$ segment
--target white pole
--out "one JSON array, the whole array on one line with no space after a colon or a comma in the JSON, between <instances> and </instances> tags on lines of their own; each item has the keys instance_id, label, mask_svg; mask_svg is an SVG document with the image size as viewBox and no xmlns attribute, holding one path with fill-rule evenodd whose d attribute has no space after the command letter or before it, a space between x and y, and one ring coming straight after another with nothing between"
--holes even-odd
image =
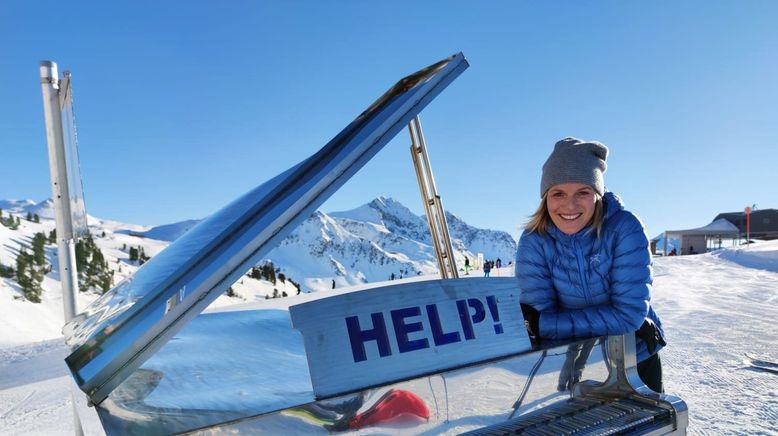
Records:
<instances>
[{"instance_id":1,"label":"white pole","mask_svg":"<svg viewBox=\"0 0 778 436\"><path fill-rule=\"evenodd\" d=\"M667 245L668 241L667 231L665 231L663 235L663 256L665 256L666 257L668 253L667 249Z\"/></svg>"},{"instance_id":2,"label":"white pole","mask_svg":"<svg viewBox=\"0 0 778 436\"><path fill-rule=\"evenodd\" d=\"M65 160L65 154L59 95L59 83L56 63L49 61L41 61L40 66L40 72L47 137L52 193L56 218L56 227L60 278L62 286L64 311L64 317L66 324L75 316L76 310L75 298L78 286L75 258L75 242L73 238L73 229L70 205L70 196L67 178L67 164Z\"/></svg>"},{"instance_id":3,"label":"white pole","mask_svg":"<svg viewBox=\"0 0 778 436\"><path fill-rule=\"evenodd\" d=\"M73 228L70 204L70 196L67 175L67 164L65 158L64 140L60 106L58 73L56 63L49 61L40 61L40 73L47 138L51 182L56 221L59 272L62 288L65 323L69 322L76 314L76 296L78 289L77 272L75 260L75 241L73 237ZM73 404L75 435L82 435L83 431L79 420L74 400Z\"/></svg>"}]
</instances>

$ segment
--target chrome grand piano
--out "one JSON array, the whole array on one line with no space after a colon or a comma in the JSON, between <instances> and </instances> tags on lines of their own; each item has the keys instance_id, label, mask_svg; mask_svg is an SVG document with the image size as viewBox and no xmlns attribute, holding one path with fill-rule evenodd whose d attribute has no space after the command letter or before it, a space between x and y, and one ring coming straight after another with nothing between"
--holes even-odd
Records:
<instances>
[{"instance_id":1,"label":"chrome grand piano","mask_svg":"<svg viewBox=\"0 0 778 436\"><path fill-rule=\"evenodd\" d=\"M634 335L589 338L561 343L531 343L518 303L520 292L513 278L458 278L451 260L444 214L432 180L418 116L421 110L469 66L461 52L401 79L318 152L228 204L193 228L65 326L66 339L73 352L65 360L73 376L79 418L86 434L307 434L346 433L373 434L685 434L687 419L686 405L678 397L652 392L640 382L636 372ZM407 125L411 133L412 151L441 271L440 277L412 279L235 306L217 311L203 311L315 210Z\"/></svg>"}]
</instances>

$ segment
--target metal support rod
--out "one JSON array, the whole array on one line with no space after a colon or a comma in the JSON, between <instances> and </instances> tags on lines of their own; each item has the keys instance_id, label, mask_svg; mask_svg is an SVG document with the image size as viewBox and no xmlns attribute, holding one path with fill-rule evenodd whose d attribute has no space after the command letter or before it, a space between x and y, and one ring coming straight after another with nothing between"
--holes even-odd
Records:
<instances>
[{"instance_id":1,"label":"metal support rod","mask_svg":"<svg viewBox=\"0 0 778 436\"><path fill-rule=\"evenodd\" d=\"M49 162L52 191L52 198L54 203L60 280L62 286L64 317L66 324L76 315L76 296L78 289L77 272L75 259L75 241L73 235L72 215L70 205L70 196L67 178L67 163L65 157L64 139L61 114L58 73L56 63L49 61L41 61L39 67L45 121L47 136ZM84 434L76 408L75 397L73 402L74 426L74 434L79 436Z\"/></svg>"},{"instance_id":2,"label":"metal support rod","mask_svg":"<svg viewBox=\"0 0 778 436\"><path fill-rule=\"evenodd\" d=\"M67 164L65 158L65 152L59 93L59 83L56 63L49 61L41 61L40 66L40 78L42 90L44 112L47 136L49 162L53 201L55 211L59 270L63 296L64 316L66 324L76 315L76 296L78 288L77 273L75 259L75 245L70 204L70 196L67 178Z\"/></svg>"},{"instance_id":3,"label":"metal support rod","mask_svg":"<svg viewBox=\"0 0 778 436\"><path fill-rule=\"evenodd\" d=\"M75 241L73 234L72 215L70 205L70 196L67 178L67 163L65 157L64 139L61 114L58 73L56 63L49 61L41 61L39 68L42 91L45 122L46 126L52 197L54 203L60 280L62 287L64 315L65 323L69 322L76 314L76 296L78 289L77 271L75 259ZM78 436L83 435L83 429L76 408L75 397L73 402L74 426L74 434Z\"/></svg>"},{"instance_id":4,"label":"metal support rod","mask_svg":"<svg viewBox=\"0 0 778 436\"><path fill-rule=\"evenodd\" d=\"M441 276L444 279L448 278L447 269L441 252L440 251L440 243L438 234L435 230L435 222L430 204L427 198L426 191L422 183L423 177L421 166L417 153L412 149L412 156L422 199L431 235L431 237L436 254L436 258Z\"/></svg>"},{"instance_id":5,"label":"metal support rod","mask_svg":"<svg viewBox=\"0 0 778 436\"><path fill-rule=\"evenodd\" d=\"M454 257L441 198L437 191L419 117L417 115L408 125L409 132L411 139L411 153L422 199L425 210L433 244L436 253L441 279L458 278L458 272Z\"/></svg>"}]
</instances>

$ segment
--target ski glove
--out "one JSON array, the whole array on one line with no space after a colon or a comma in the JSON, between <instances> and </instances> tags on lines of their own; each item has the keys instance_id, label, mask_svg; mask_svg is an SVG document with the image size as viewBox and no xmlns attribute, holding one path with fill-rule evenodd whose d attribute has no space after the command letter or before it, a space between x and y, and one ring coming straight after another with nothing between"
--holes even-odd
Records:
<instances>
[{"instance_id":1,"label":"ski glove","mask_svg":"<svg viewBox=\"0 0 778 436\"><path fill-rule=\"evenodd\" d=\"M665 346L666 342L662 336L661 332L651 319L647 317L639 329L635 333L636 338L641 338L646 344L650 355L653 354L658 344Z\"/></svg>"},{"instance_id":2,"label":"ski glove","mask_svg":"<svg viewBox=\"0 0 778 436\"><path fill-rule=\"evenodd\" d=\"M539 320L540 314L535 308L530 305L524 303L520 303L521 308L524 318L525 322L525 326L532 337L539 339Z\"/></svg>"}]
</instances>

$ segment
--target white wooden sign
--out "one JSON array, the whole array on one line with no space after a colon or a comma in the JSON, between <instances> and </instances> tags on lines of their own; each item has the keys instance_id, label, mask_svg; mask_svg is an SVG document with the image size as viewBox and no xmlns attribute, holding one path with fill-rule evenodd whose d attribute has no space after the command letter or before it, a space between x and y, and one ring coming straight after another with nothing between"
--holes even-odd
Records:
<instances>
[{"instance_id":1,"label":"white wooden sign","mask_svg":"<svg viewBox=\"0 0 778 436\"><path fill-rule=\"evenodd\" d=\"M290 311L293 326L302 332L314 393L318 398L339 394L433 373L486 360L531 350L531 346L519 304L519 290L515 278L478 278L423 281L373 288L291 306Z\"/></svg>"}]
</instances>

